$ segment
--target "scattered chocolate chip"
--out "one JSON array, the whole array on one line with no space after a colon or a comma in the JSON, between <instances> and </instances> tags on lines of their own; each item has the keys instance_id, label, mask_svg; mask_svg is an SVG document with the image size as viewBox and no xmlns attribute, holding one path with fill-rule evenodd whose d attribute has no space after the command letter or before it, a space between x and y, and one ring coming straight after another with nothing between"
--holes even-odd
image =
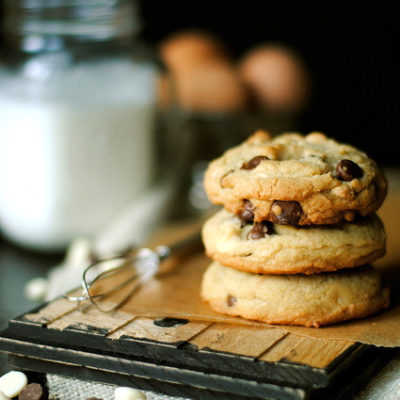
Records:
<instances>
[{"instance_id":1,"label":"scattered chocolate chip","mask_svg":"<svg viewBox=\"0 0 400 400\"><path fill-rule=\"evenodd\" d=\"M46 400L48 397L46 392L42 386L40 384L36 383L30 383L22 390L18 397L19 400Z\"/></svg>"},{"instance_id":2,"label":"scattered chocolate chip","mask_svg":"<svg viewBox=\"0 0 400 400\"><path fill-rule=\"evenodd\" d=\"M47 379L46 374L30 371L26 371L24 372L27 376L29 384L30 383L38 383L44 387L47 391Z\"/></svg>"},{"instance_id":3,"label":"scattered chocolate chip","mask_svg":"<svg viewBox=\"0 0 400 400\"><path fill-rule=\"evenodd\" d=\"M295 201L279 201L277 200L273 202L271 209L270 216L272 222L277 224L288 225L295 225L299 222L302 215L302 209L299 203Z\"/></svg>"},{"instance_id":4,"label":"scattered chocolate chip","mask_svg":"<svg viewBox=\"0 0 400 400\"><path fill-rule=\"evenodd\" d=\"M228 307L230 307L234 306L237 301L237 298L229 294L227 297L227 300L226 300Z\"/></svg>"},{"instance_id":5,"label":"scattered chocolate chip","mask_svg":"<svg viewBox=\"0 0 400 400\"><path fill-rule=\"evenodd\" d=\"M356 178L361 178L363 175L363 171L357 164L352 161L347 159L344 159L339 161L336 167L336 175L337 179L344 181L350 181Z\"/></svg>"},{"instance_id":6,"label":"scattered chocolate chip","mask_svg":"<svg viewBox=\"0 0 400 400\"><path fill-rule=\"evenodd\" d=\"M169 317L166 318L158 319L153 322L154 325L161 327L173 327L187 324L190 321L186 319L174 318L167 318Z\"/></svg>"},{"instance_id":7,"label":"scattered chocolate chip","mask_svg":"<svg viewBox=\"0 0 400 400\"><path fill-rule=\"evenodd\" d=\"M245 199L243 203L243 206L239 214L239 217L243 226L247 224L248 224L252 223L254 218L254 214L253 212L255 208L251 202L251 201Z\"/></svg>"},{"instance_id":8,"label":"scattered chocolate chip","mask_svg":"<svg viewBox=\"0 0 400 400\"><path fill-rule=\"evenodd\" d=\"M273 233L273 229L270 223L266 222L262 222L254 223L253 227L252 228L249 232L247 236L248 239L253 239L255 240L260 239L264 237L268 234L269 235Z\"/></svg>"},{"instance_id":9,"label":"scattered chocolate chip","mask_svg":"<svg viewBox=\"0 0 400 400\"><path fill-rule=\"evenodd\" d=\"M253 169L259 165L261 161L265 160L269 160L269 158L265 156L261 155L253 157L250 161L244 162L241 168L242 169L249 170Z\"/></svg>"}]
</instances>

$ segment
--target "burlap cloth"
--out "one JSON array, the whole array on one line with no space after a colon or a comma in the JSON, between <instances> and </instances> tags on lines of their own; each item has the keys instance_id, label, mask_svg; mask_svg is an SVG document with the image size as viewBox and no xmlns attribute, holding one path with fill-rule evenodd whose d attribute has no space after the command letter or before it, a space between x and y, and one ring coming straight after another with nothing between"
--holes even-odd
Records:
<instances>
[{"instance_id":1,"label":"burlap cloth","mask_svg":"<svg viewBox=\"0 0 400 400\"><path fill-rule=\"evenodd\" d=\"M115 387L111 385L100 384L96 383L81 381L74 379L48 374L47 377L50 394L54 399L63 400L86 400L89 398L93 397L104 400L112 400ZM144 392L148 400L184 400L184 399L161 394L160 393L148 392Z\"/></svg>"},{"instance_id":2,"label":"burlap cloth","mask_svg":"<svg viewBox=\"0 0 400 400\"><path fill-rule=\"evenodd\" d=\"M95 397L104 400L113 400L113 396L114 386L81 381L74 379L49 374L47 376L50 393L55 399L62 400L86 400L91 397ZM365 388L351 396L352 400L400 400L400 356L390 362L382 371L371 380ZM148 400L190 400L181 398L164 395L159 393L149 392L142 392L146 394Z\"/></svg>"}]
</instances>

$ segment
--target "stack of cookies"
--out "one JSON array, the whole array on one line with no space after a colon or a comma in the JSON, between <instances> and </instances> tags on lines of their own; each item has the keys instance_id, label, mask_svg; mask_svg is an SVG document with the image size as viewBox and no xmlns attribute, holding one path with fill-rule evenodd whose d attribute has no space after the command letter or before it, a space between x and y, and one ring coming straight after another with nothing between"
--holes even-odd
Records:
<instances>
[{"instance_id":1,"label":"stack of cookies","mask_svg":"<svg viewBox=\"0 0 400 400\"><path fill-rule=\"evenodd\" d=\"M383 224L375 213L382 203L387 191L386 181L375 163L364 153L349 145L340 144L320 133L312 133L306 136L291 133L272 138L265 131L258 131L240 146L230 149L221 157L211 162L205 174L205 188L210 201L225 207L206 222L203 229L203 239L207 255L214 260L204 274L201 293L202 297L215 311L274 324L289 324L315 327L370 315L387 306L389 302L389 291L381 286L379 274L369 263L384 255L386 238Z\"/></svg>"}]
</instances>

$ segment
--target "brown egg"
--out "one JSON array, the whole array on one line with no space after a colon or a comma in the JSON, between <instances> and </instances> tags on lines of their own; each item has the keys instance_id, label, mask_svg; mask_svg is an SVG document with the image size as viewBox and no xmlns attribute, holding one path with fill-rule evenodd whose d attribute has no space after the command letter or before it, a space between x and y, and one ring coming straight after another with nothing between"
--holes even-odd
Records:
<instances>
[{"instance_id":1,"label":"brown egg","mask_svg":"<svg viewBox=\"0 0 400 400\"><path fill-rule=\"evenodd\" d=\"M227 52L221 42L210 33L199 31L183 31L172 35L163 41L160 46L161 57L168 68L170 70L174 72L189 69L198 64L198 63L207 62L211 60L227 60L228 58Z\"/></svg>"},{"instance_id":2,"label":"brown egg","mask_svg":"<svg viewBox=\"0 0 400 400\"><path fill-rule=\"evenodd\" d=\"M230 112L242 110L247 106L247 92L239 77L235 68L227 62L216 61L212 62L202 63L182 71L174 75L177 101L183 108L194 111L213 112Z\"/></svg>"},{"instance_id":3,"label":"brown egg","mask_svg":"<svg viewBox=\"0 0 400 400\"><path fill-rule=\"evenodd\" d=\"M291 50L283 46L265 44L254 49L247 53L239 64L239 73L243 81L248 87L258 107L274 111L301 111L306 105L308 100L310 89L309 77L305 66L302 60Z\"/></svg>"}]
</instances>

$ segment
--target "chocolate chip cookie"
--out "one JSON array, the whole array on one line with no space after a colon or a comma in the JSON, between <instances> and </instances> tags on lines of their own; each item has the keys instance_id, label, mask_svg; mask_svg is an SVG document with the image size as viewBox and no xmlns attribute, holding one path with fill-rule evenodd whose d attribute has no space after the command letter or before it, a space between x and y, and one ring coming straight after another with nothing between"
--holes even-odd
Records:
<instances>
[{"instance_id":1,"label":"chocolate chip cookie","mask_svg":"<svg viewBox=\"0 0 400 400\"><path fill-rule=\"evenodd\" d=\"M248 273L224 266L214 261L206 271L203 278L201 293L203 300L208 302L213 309L219 312L274 324L280 324L303 325L309 327L317 327L351 319L361 318L372 314L388 306L389 302L389 290L381 287L379 273L370 266L320 274L306 275L263 275Z\"/></svg>"},{"instance_id":2,"label":"chocolate chip cookie","mask_svg":"<svg viewBox=\"0 0 400 400\"><path fill-rule=\"evenodd\" d=\"M328 138L322 133L314 132L305 136L295 133L287 133L272 139L265 131L258 131L242 144L225 152L223 156L210 163L205 175L204 185L211 202L218 205L223 205L229 211L240 216L245 223L250 222L270 221L276 224L303 225L320 224L333 224L344 220L351 221L358 215L364 216L374 213L384 200L387 190L386 180L374 161L364 153L349 145L340 143Z\"/></svg>"},{"instance_id":3,"label":"chocolate chip cookie","mask_svg":"<svg viewBox=\"0 0 400 400\"><path fill-rule=\"evenodd\" d=\"M206 221L203 227L203 242L208 256L214 260L228 266L249 272L267 274L288 274L303 273L308 274L325 271L333 271L343 268L359 266L371 262L384 255L386 238L383 225L376 213L353 222L344 222L332 225L296 226L274 224L270 222L243 223L239 217L223 209Z\"/></svg>"}]
</instances>

